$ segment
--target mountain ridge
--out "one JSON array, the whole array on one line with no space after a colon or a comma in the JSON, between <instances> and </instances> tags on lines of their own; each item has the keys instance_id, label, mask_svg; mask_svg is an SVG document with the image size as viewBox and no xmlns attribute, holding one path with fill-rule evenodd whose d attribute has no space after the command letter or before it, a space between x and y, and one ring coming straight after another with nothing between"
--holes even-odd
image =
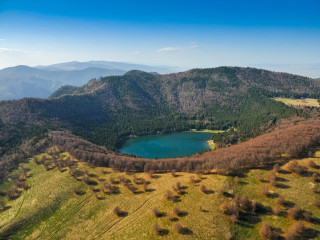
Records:
<instances>
[{"instance_id":1,"label":"mountain ridge","mask_svg":"<svg viewBox=\"0 0 320 240\"><path fill-rule=\"evenodd\" d=\"M91 81L80 87L72 88L71 94L49 99L36 99L30 98L19 100L0 102L0 116L3 136L8 136L19 139L20 134L33 127L45 132L49 129L65 129L96 144L105 146L111 150L116 150L129 134L140 135L162 132L162 133L187 130L191 128L204 128L224 130L234 127L238 130L235 134L237 141L242 141L263 133L265 128L270 128L280 119L303 114L301 111L272 100L271 97L283 96L288 97L315 97L320 95L320 84L317 80L290 74L272 72L260 69L233 67L221 67L205 69L194 69L179 73L156 75L140 71L130 71L122 76L111 76ZM2 141L11 142L3 137Z\"/></svg>"},{"instance_id":2,"label":"mountain ridge","mask_svg":"<svg viewBox=\"0 0 320 240\"><path fill-rule=\"evenodd\" d=\"M151 72L166 72L175 71L175 68L142 65L117 62L93 61L89 62L73 62L57 64L46 66L31 67L22 65L7 68L0 70L0 100L8 100L26 97L47 98L56 90L63 85L69 85L80 86L86 83L91 79L108 76L117 75L121 75L132 69L138 69L147 70Z\"/></svg>"}]
</instances>

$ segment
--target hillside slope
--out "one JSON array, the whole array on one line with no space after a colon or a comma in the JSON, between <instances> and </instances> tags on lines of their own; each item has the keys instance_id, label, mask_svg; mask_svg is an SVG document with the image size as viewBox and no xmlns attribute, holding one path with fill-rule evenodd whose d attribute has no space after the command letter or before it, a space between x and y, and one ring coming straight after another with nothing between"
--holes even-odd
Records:
<instances>
[{"instance_id":1,"label":"hillside slope","mask_svg":"<svg viewBox=\"0 0 320 240\"><path fill-rule=\"evenodd\" d=\"M45 153L35 156L21 165L20 169L12 173L10 180L0 185L0 191L5 192L10 190L20 176L26 176L24 182L28 185L27 190L22 187L19 188L19 196L9 201L1 194L0 200L5 206L0 212L0 239L171 239L225 239L231 237L238 239L265 239L261 234L262 225L267 222L271 225L273 234L283 238L293 232L302 239L319 239L319 223L320 213L318 197L319 193L313 190L316 185L309 177L314 173L319 173L320 152L315 152L314 156L300 160L298 166L306 168L306 172L300 174L290 171L293 160L285 165L281 161L277 171L267 168L247 171L237 177L230 177L213 174L198 175L183 172L149 175L145 173L129 174L120 173L111 169L94 167L78 162L66 152L59 152L55 147ZM239 209L236 217L229 213L226 206L232 203ZM118 206L123 213L118 216L114 214L114 209ZM154 224L158 224L161 230L158 236L154 230ZM166 199L168 190L172 193L175 200ZM300 209L299 215L292 215L293 209ZM297 223L304 225L298 232L295 228ZM178 231L177 224L181 224L184 230ZM276 176L275 184L270 180L272 175ZM308 167L311 160L315 163L315 167ZM108 191L110 185L114 188L114 192ZM140 181L146 181L146 187ZM265 196L262 192L267 188Z\"/></svg>"},{"instance_id":2,"label":"hillside slope","mask_svg":"<svg viewBox=\"0 0 320 240\"><path fill-rule=\"evenodd\" d=\"M137 71L131 71L122 76L113 76L91 81L82 87L72 90L72 94L48 100L38 99L27 99L0 102L0 117L2 136L10 136L11 141L6 137L2 137L2 146L11 145L21 134L21 129L25 132L31 127L44 131L49 128L53 129L62 128L67 129L80 136L97 144L106 146L110 149L115 150L129 134L140 135L161 132L168 132L186 130L193 128L227 129L231 127L237 128L237 139L242 141L260 134L275 124L279 119L302 114L302 112L284 104L268 98L276 96L297 97L318 97L320 92L320 83L313 79L282 73L276 73L258 69L231 67L221 67L212 69L197 69L174 74L158 75Z\"/></svg>"}]
</instances>

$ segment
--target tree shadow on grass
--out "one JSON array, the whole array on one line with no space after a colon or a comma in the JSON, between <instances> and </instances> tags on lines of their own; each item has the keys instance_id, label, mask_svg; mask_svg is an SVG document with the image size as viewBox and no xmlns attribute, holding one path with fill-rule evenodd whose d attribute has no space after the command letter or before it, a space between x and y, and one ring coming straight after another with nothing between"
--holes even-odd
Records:
<instances>
[{"instance_id":1,"label":"tree shadow on grass","mask_svg":"<svg viewBox=\"0 0 320 240\"><path fill-rule=\"evenodd\" d=\"M120 217L124 217L128 216L128 212L126 211L122 211L117 215Z\"/></svg>"},{"instance_id":2,"label":"tree shadow on grass","mask_svg":"<svg viewBox=\"0 0 320 240\"><path fill-rule=\"evenodd\" d=\"M181 211L178 215L178 217L186 217L188 214L188 212L186 211Z\"/></svg>"},{"instance_id":3,"label":"tree shadow on grass","mask_svg":"<svg viewBox=\"0 0 320 240\"><path fill-rule=\"evenodd\" d=\"M245 186L243 185L248 185L248 183L244 181L239 181L239 185Z\"/></svg>"},{"instance_id":4,"label":"tree shadow on grass","mask_svg":"<svg viewBox=\"0 0 320 240\"><path fill-rule=\"evenodd\" d=\"M182 235L192 235L193 233L193 232L190 228L186 227L183 227L180 232Z\"/></svg>"},{"instance_id":5,"label":"tree shadow on grass","mask_svg":"<svg viewBox=\"0 0 320 240\"><path fill-rule=\"evenodd\" d=\"M167 229L162 229L159 231L159 235L162 236L167 236L169 234L169 230Z\"/></svg>"},{"instance_id":6,"label":"tree shadow on grass","mask_svg":"<svg viewBox=\"0 0 320 240\"><path fill-rule=\"evenodd\" d=\"M216 192L214 190L210 189L208 190L207 191L206 189L205 194L214 194Z\"/></svg>"},{"instance_id":7,"label":"tree shadow on grass","mask_svg":"<svg viewBox=\"0 0 320 240\"><path fill-rule=\"evenodd\" d=\"M281 169L280 171L279 169L279 173L286 175L290 174L292 173L286 170Z\"/></svg>"},{"instance_id":8,"label":"tree shadow on grass","mask_svg":"<svg viewBox=\"0 0 320 240\"><path fill-rule=\"evenodd\" d=\"M320 219L319 218L313 217L311 221L313 224L320 225Z\"/></svg>"},{"instance_id":9,"label":"tree shadow on grass","mask_svg":"<svg viewBox=\"0 0 320 240\"><path fill-rule=\"evenodd\" d=\"M276 186L277 188L284 189L290 189L291 187L291 186L281 183L277 183Z\"/></svg>"},{"instance_id":10,"label":"tree shadow on grass","mask_svg":"<svg viewBox=\"0 0 320 240\"><path fill-rule=\"evenodd\" d=\"M295 203L291 201L285 201L283 205L287 208L291 208L295 206Z\"/></svg>"},{"instance_id":11,"label":"tree shadow on grass","mask_svg":"<svg viewBox=\"0 0 320 240\"><path fill-rule=\"evenodd\" d=\"M260 221L261 223L261 219L259 215L252 215L251 213L247 213L241 212L239 220L242 222L243 222L250 225L254 225L259 223Z\"/></svg>"},{"instance_id":12,"label":"tree shadow on grass","mask_svg":"<svg viewBox=\"0 0 320 240\"><path fill-rule=\"evenodd\" d=\"M275 198L279 197L279 194L277 193L268 193L267 196L269 198L275 199Z\"/></svg>"},{"instance_id":13,"label":"tree shadow on grass","mask_svg":"<svg viewBox=\"0 0 320 240\"><path fill-rule=\"evenodd\" d=\"M253 226L245 222L240 221L242 222L238 221L237 222L236 221L237 225L242 226L240 227L248 228L252 229L253 227Z\"/></svg>"},{"instance_id":14,"label":"tree shadow on grass","mask_svg":"<svg viewBox=\"0 0 320 240\"><path fill-rule=\"evenodd\" d=\"M152 192L156 191L156 189L151 188L147 189L146 193L147 192Z\"/></svg>"},{"instance_id":15,"label":"tree shadow on grass","mask_svg":"<svg viewBox=\"0 0 320 240\"><path fill-rule=\"evenodd\" d=\"M288 182L290 181L282 177L276 177L276 180L279 182Z\"/></svg>"},{"instance_id":16,"label":"tree shadow on grass","mask_svg":"<svg viewBox=\"0 0 320 240\"><path fill-rule=\"evenodd\" d=\"M318 239L319 234L320 232L317 230L310 228L306 228L301 236L301 239Z\"/></svg>"}]
</instances>

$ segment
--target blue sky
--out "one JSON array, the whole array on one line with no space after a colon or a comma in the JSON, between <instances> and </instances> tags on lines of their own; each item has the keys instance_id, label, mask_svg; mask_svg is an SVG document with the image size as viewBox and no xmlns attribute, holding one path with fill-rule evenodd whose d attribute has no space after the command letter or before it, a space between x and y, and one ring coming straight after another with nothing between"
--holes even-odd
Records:
<instances>
[{"instance_id":1,"label":"blue sky","mask_svg":"<svg viewBox=\"0 0 320 240\"><path fill-rule=\"evenodd\" d=\"M22 64L31 66L69 61L108 60L141 63L152 65L165 65L178 66L184 69L199 67L214 67L223 65L260 67L280 71L286 71L313 77L320 77L320 0L294 1L280 0L238 1L234 0L190 1L169 1L165 0L159 1L107 1L57 0L53 1L23 0L0 0L0 68Z\"/></svg>"}]
</instances>

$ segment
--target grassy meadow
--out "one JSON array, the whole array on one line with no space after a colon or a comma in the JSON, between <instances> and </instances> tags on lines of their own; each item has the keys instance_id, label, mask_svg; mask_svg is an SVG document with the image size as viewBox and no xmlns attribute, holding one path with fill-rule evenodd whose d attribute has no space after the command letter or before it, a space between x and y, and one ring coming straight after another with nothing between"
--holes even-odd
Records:
<instances>
[{"instance_id":1,"label":"grassy meadow","mask_svg":"<svg viewBox=\"0 0 320 240\"><path fill-rule=\"evenodd\" d=\"M263 222L268 221L273 229L283 238L291 228L293 224L299 221L288 217L287 210L296 205L312 213L312 220L303 220L305 231L299 235L300 239L320 239L320 210L311 203L320 198L320 194L313 191L314 186L319 184L319 180L311 181L310 176L315 172L320 174L320 150L311 158L302 159L297 162L302 166L307 166L307 172L300 174L290 172L288 163L281 165L281 169L275 173L272 168L254 169L243 172L236 177L218 175L213 173L200 175L185 172L159 174L149 173L140 173L134 174L117 172L107 168L89 166L72 158L68 153L57 153L56 158L46 153L38 155L24 163L20 168L12 173L10 179L0 186L1 194L0 199L6 206L0 213L0 239L263 239L259 231ZM244 195L251 199L260 202L264 207L264 211L256 213L244 210L236 221L222 210L221 205ZM19 189L19 196L9 201L5 194L24 171L26 178L22 180L29 186L24 189ZM60 168L54 167L54 162L68 162L75 162L76 168L61 164ZM276 200L280 195L284 197L285 201L284 205L278 205ZM276 176L276 184L272 184L269 178L272 171ZM312 168L308 166L309 160L313 160L316 166ZM115 214L114 209L118 206L121 214ZM277 204L279 209L278 213L274 213L273 209ZM105 186L112 186L113 191L108 191ZM262 194L264 187L268 188L266 195ZM168 189L172 196L168 197ZM158 231L154 230L156 223Z\"/></svg>"},{"instance_id":2,"label":"grassy meadow","mask_svg":"<svg viewBox=\"0 0 320 240\"><path fill-rule=\"evenodd\" d=\"M299 99L283 98L277 97L272 99L282 102L287 105L300 106L318 107L320 107L320 105L317 99L307 98L303 99Z\"/></svg>"}]
</instances>

